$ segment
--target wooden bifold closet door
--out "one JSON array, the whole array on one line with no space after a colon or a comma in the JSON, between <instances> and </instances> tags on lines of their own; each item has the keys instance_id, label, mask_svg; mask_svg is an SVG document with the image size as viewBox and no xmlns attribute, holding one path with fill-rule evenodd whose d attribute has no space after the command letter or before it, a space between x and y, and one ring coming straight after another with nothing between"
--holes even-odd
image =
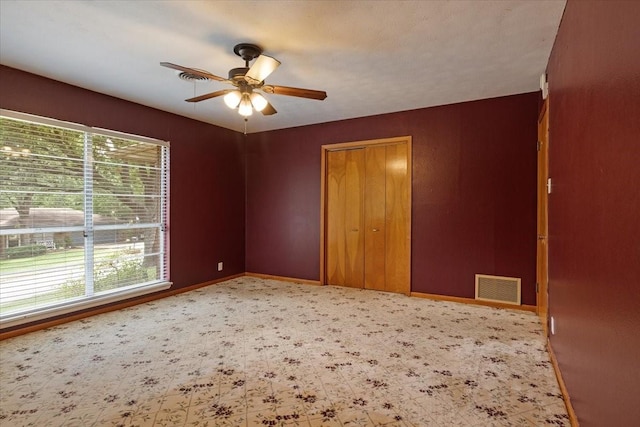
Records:
<instances>
[{"instance_id":1,"label":"wooden bifold closet door","mask_svg":"<svg viewBox=\"0 0 640 427\"><path fill-rule=\"evenodd\" d=\"M408 294L410 290L410 160L408 142L366 145L326 151L326 178L325 271L327 284L396 292Z\"/></svg>"}]
</instances>

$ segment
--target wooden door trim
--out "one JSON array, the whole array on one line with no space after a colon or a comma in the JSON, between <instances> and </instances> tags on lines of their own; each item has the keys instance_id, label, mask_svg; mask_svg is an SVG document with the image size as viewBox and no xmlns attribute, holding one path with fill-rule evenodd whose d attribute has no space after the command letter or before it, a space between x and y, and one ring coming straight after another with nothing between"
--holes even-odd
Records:
<instances>
[{"instance_id":1,"label":"wooden door trim","mask_svg":"<svg viewBox=\"0 0 640 427\"><path fill-rule=\"evenodd\" d=\"M537 286L536 303L537 313L542 324L545 336L549 336L548 323L548 289L549 285L548 280L548 208L549 199L548 196L547 181L549 174L549 96L544 101L538 117L538 130L539 152L537 158L537 179L538 183L537 194L537 221L536 231L537 235L536 248L536 280ZM541 244L545 248L541 254ZM541 199L544 199L544 203L541 207ZM539 229L543 223L543 230Z\"/></svg>"},{"instance_id":2,"label":"wooden door trim","mask_svg":"<svg viewBox=\"0 0 640 427\"><path fill-rule=\"evenodd\" d=\"M326 183L327 161L327 152L334 151L364 148L371 146L390 145L406 143L407 147L407 167L408 171L407 188L407 192L410 203L409 204L407 234L409 252L408 267L411 273L411 230L412 220L411 216L412 206L412 136L401 136L397 137L369 140L355 141L340 143L321 145L321 174L320 231L320 285L326 285L326 226L327 214L326 209L327 187ZM411 275L410 277L408 294L411 290Z\"/></svg>"},{"instance_id":3,"label":"wooden door trim","mask_svg":"<svg viewBox=\"0 0 640 427\"><path fill-rule=\"evenodd\" d=\"M326 157L326 151L336 151L348 149L353 149L364 148L368 146L390 145L402 143L407 143L409 148L411 143L411 136L403 136L399 137L387 138L379 139L358 141L321 145L323 157Z\"/></svg>"}]
</instances>

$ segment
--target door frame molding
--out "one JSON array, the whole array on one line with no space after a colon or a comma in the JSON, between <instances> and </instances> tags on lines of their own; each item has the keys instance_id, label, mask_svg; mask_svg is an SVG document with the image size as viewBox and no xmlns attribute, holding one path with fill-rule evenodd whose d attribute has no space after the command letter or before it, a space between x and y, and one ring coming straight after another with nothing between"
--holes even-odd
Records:
<instances>
[{"instance_id":1,"label":"door frame molding","mask_svg":"<svg viewBox=\"0 0 640 427\"><path fill-rule=\"evenodd\" d=\"M549 268L548 246L548 207L549 201L547 183L549 176L549 95L543 102L539 114L538 123L537 183L537 206L536 231L537 235L536 246L536 311L542 324L545 337L549 337L549 308L548 304L549 290L548 272Z\"/></svg>"},{"instance_id":2,"label":"door frame molding","mask_svg":"<svg viewBox=\"0 0 640 427\"><path fill-rule=\"evenodd\" d=\"M409 267L409 293L411 290L411 256L412 194L412 136L403 136L370 140L355 141L322 145L321 150L321 191L320 214L320 285L326 285L326 238L326 228L327 214L326 210L327 188L326 164L328 152L364 148L372 146L392 145L406 143L407 145L407 167L408 171L407 188L409 202L408 221Z\"/></svg>"}]
</instances>

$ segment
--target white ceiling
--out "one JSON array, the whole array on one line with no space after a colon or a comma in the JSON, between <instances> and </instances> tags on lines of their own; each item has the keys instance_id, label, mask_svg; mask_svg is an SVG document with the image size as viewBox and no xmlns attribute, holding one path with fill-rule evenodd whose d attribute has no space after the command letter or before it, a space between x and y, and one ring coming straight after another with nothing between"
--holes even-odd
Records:
<instances>
[{"instance_id":1,"label":"white ceiling","mask_svg":"<svg viewBox=\"0 0 640 427\"><path fill-rule=\"evenodd\" d=\"M173 70L159 66L161 60L204 70L226 78L228 69L245 65L233 52L233 46L241 41L260 44L267 54L283 62L266 83L327 91L329 97L324 102L277 95L265 95L279 113L272 116L252 115L248 122L249 133L534 91L539 88L539 76L544 72L565 5L565 0L433 1L18 1L0 0L0 63L85 88L238 131L244 130L243 118L225 106L221 97L194 104L184 102L185 98L231 87L220 82L188 82L179 79Z\"/></svg>"}]
</instances>

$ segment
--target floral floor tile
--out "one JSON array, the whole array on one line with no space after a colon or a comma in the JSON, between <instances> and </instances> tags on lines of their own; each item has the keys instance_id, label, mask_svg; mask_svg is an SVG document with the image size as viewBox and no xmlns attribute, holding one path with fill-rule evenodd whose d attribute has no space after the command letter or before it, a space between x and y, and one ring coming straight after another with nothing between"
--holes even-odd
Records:
<instances>
[{"instance_id":1,"label":"floral floor tile","mask_svg":"<svg viewBox=\"0 0 640 427\"><path fill-rule=\"evenodd\" d=\"M318 419L315 419L309 420L309 427L343 427L344 425L339 419L335 418L322 418Z\"/></svg>"},{"instance_id":2,"label":"floral floor tile","mask_svg":"<svg viewBox=\"0 0 640 427\"><path fill-rule=\"evenodd\" d=\"M535 410L521 414L533 424L536 425L563 426L569 427L571 425L565 407L564 403L557 403L545 407L540 410Z\"/></svg>"},{"instance_id":3,"label":"floral floor tile","mask_svg":"<svg viewBox=\"0 0 640 427\"><path fill-rule=\"evenodd\" d=\"M376 425L370 418L366 411L363 410L359 411L354 410L350 411L346 411L339 414L339 418L343 426L348 427L372 427Z\"/></svg>"},{"instance_id":4,"label":"floral floor tile","mask_svg":"<svg viewBox=\"0 0 640 427\"><path fill-rule=\"evenodd\" d=\"M535 314L411 298L401 295L330 286L318 287L247 277L243 277L172 297L77 321L0 342L0 424L16 426L272 426L490 426L569 425L568 417L546 349L543 333Z\"/></svg>"}]
</instances>

